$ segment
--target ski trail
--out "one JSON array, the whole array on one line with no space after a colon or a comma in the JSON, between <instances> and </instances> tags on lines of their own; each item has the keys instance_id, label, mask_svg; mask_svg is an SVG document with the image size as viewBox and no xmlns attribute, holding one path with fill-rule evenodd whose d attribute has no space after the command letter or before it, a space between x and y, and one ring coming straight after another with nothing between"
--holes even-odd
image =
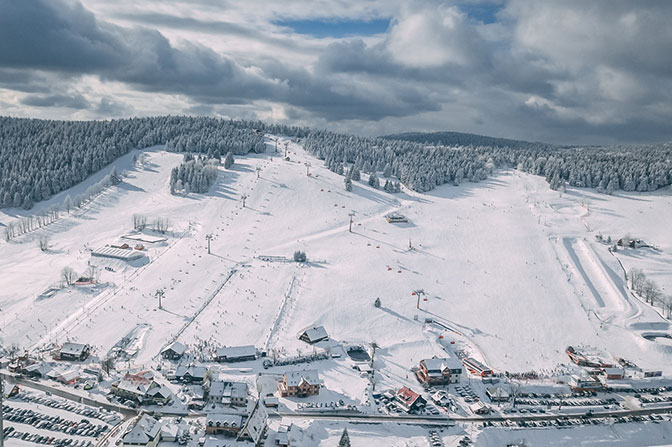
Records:
<instances>
[{"instance_id":1,"label":"ski trail","mask_svg":"<svg viewBox=\"0 0 672 447\"><path fill-rule=\"evenodd\" d=\"M269 333L265 346L265 350L267 353L272 345L272 342L280 331L282 323L287 321L289 317L288 313L291 309L294 300L293 297L295 291L300 285L303 279L297 280L296 272L292 276L288 287L275 319Z\"/></svg>"},{"instance_id":2,"label":"ski trail","mask_svg":"<svg viewBox=\"0 0 672 447\"><path fill-rule=\"evenodd\" d=\"M573 238L568 238L564 237L562 241L567 253L574 265L574 270L577 271L582 278L586 286L593 296L598 307L602 308L606 307L604 301L592 282L579 258L578 254L574 248L574 243L577 241Z\"/></svg>"}]
</instances>

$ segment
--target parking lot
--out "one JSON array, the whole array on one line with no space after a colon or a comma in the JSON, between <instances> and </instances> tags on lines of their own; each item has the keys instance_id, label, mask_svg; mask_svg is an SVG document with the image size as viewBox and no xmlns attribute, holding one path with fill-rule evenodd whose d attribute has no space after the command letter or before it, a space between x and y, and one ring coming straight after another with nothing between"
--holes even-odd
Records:
<instances>
[{"instance_id":1,"label":"parking lot","mask_svg":"<svg viewBox=\"0 0 672 447\"><path fill-rule=\"evenodd\" d=\"M40 393L28 392L23 392L18 395L6 400L3 409L5 424L5 438L10 439L18 439L29 443L67 447L92 447L97 439L109 431L112 425L120 421L120 417L108 411L75 403L56 397Z\"/></svg>"}]
</instances>

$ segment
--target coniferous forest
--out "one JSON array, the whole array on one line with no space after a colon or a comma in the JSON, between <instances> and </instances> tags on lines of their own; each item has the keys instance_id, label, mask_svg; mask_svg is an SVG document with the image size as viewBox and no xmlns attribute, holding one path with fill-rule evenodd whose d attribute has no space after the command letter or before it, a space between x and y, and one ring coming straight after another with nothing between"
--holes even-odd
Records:
<instances>
[{"instance_id":1,"label":"coniferous forest","mask_svg":"<svg viewBox=\"0 0 672 447\"><path fill-rule=\"evenodd\" d=\"M385 189L391 192L398 192L398 181L414 191L425 192L445 183L477 182L485 179L497 168L513 168L544 177L553 189L562 189L565 185L594 188L608 194L618 190L633 191L651 191L672 184L672 143L592 147L562 147L539 143L514 144L515 140L487 139L460 133L460 146L444 146L437 137L423 139L422 133L381 138L368 138L256 121L236 121L205 117L165 116L104 121L56 121L0 117L0 207L31 207L35 203L73 186L133 149L162 145L169 151L205 154L208 159L220 159L228 153L243 155L251 152L262 153L266 148L263 133L282 134L300 139L305 148L319 158L333 171L346 176L346 180L358 180L360 172L373 173L388 185ZM211 175L202 170L194 192L209 187ZM480 145L485 141L495 141L497 145Z\"/></svg>"}]
</instances>

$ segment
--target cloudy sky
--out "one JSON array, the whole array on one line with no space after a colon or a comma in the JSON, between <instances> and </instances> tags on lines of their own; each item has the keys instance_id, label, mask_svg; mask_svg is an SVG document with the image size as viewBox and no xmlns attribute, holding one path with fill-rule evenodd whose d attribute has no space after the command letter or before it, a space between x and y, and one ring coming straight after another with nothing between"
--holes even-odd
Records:
<instances>
[{"instance_id":1,"label":"cloudy sky","mask_svg":"<svg viewBox=\"0 0 672 447\"><path fill-rule=\"evenodd\" d=\"M558 143L591 143L672 141L672 2L639 0L560 0L556 1L506 0L407 1L395 0L247 0L0 0L0 115L82 119L171 114L186 114L261 119L369 135L416 131L451 130Z\"/></svg>"}]
</instances>

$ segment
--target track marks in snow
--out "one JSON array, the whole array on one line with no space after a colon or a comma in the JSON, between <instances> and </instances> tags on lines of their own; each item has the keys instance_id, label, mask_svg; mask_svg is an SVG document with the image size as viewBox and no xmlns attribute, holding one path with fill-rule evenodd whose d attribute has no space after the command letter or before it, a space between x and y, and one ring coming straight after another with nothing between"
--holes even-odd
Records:
<instances>
[{"instance_id":1,"label":"track marks in snow","mask_svg":"<svg viewBox=\"0 0 672 447\"><path fill-rule=\"evenodd\" d=\"M613 323L626 321L635 318L641 314L641 310L631 300L626 289L623 279L608 266L585 240L565 236L562 240L562 245L572 263L571 273L576 273L583 280L583 284L595 301L591 307L591 302L586 302L586 294L580 291L584 305L589 310L596 306L601 318Z\"/></svg>"},{"instance_id":2,"label":"track marks in snow","mask_svg":"<svg viewBox=\"0 0 672 447\"><path fill-rule=\"evenodd\" d=\"M269 334L265 344L265 350L268 351L278 339L277 337L281 330L289 324L289 317L296 300L296 296L304 277L298 278L295 272L291 278L286 292L285 293L277 315L269 332Z\"/></svg>"}]
</instances>

